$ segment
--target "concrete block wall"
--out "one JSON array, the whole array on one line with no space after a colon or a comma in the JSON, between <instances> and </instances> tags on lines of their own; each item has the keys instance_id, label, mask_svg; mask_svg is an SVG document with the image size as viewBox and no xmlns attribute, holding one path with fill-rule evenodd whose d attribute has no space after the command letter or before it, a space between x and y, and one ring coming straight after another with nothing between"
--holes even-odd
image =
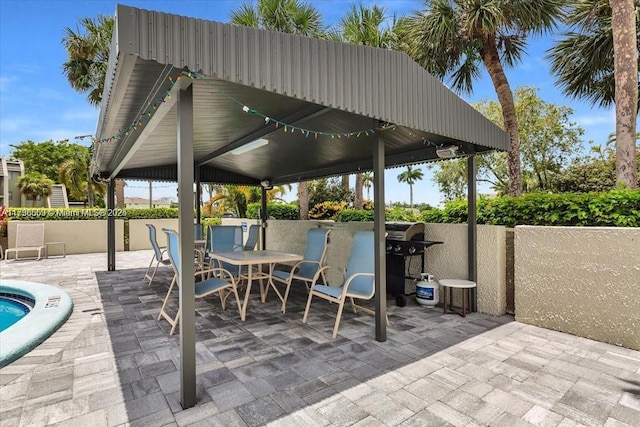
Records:
<instances>
[{"instance_id":1,"label":"concrete block wall","mask_svg":"<svg viewBox=\"0 0 640 427\"><path fill-rule=\"evenodd\" d=\"M45 225L45 242L65 242L66 250L67 254L95 253L106 252L107 248L107 221L103 220L67 220L63 221L42 221ZM124 251L124 220L115 220L116 234L116 251ZM17 224L21 221L9 221L8 224L9 247L15 248ZM49 251L49 255L58 255L62 253L62 248L58 245L52 245Z\"/></svg>"},{"instance_id":2,"label":"concrete block wall","mask_svg":"<svg viewBox=\"0 0 640 427\"><path fill-rule=\"evenodd\" d=\"M166 239L166 235L162 230L163 228L176 229L178 228L178 219L172 218L174 219L135 219L129 220L129 251L152 249L150 241L149 232L148 228L145 224L153 224L156 229L156 238L157 242L160 247L167 245Z\"/></svg>"},{"instance_id":3,"label":"concrete block wall","mask_svg":"<svg viewBox=\"0 0 640 427\"><path fill-rule=\"evenodd\" d=\"M306 245L306 233L309 228L323 227L331 229L327 260L327 264L333 267L329 270L327 278L330 283L339 283L351 248L353 235L356 230L373 230L372 222L336 223L330 221L267 221L266 235L267 249L296 253L303 253ZM499 226L484 226L478 226L478 311L493 315L501 315L506 312L505 251L506 228ZM434 274L436 279L447 278L467 279L467 224L426 224L425 237L428 240L444 241L444 244L431 246L426 253L424 271ZM406 261L412 276L421 271L420 256ZM411 291L411 281L407 281L407 290Z\"/></svg>"},{"instance_id":4,"label":"concrete block wall","mask_svg":"<svg viewBox=\"0 0 640 427\"><path fill-rule=\"evenodd\" d=\"M515 229L515 301L517 321L634 349L640 351L640 228L576 227L549 227L519 226Z\"/></svg>"}]
</instances>

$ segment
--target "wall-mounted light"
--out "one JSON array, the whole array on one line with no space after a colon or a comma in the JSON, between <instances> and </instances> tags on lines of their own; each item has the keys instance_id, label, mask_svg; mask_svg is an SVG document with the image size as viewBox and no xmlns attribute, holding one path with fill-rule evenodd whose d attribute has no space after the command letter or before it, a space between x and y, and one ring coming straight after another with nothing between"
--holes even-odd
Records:
<instances>
[{"instance_id":1,"label":"wall-mounted light","mask_svg":"<svg viewBox=\"0 0 640 427\"><path fill-rule=\"evenodd\" d=\"M458 146L452 145L453 146L443 147L436 150L436 153L439 158L451 158L456 157L458 149Z\"/></svg>"},{"instance_id":2,"label":"wall-mounted light","mask_svg":"<svg viewBox=\"0 0 640 427\"><path fill-rule=\"evenodd\" d=\"M240 155L268 144L270 142L266 139L261 139L263 138L259 139L239 147L233 150L231 150L231 153L235 155Z\"/></svg>"}]
</instances>

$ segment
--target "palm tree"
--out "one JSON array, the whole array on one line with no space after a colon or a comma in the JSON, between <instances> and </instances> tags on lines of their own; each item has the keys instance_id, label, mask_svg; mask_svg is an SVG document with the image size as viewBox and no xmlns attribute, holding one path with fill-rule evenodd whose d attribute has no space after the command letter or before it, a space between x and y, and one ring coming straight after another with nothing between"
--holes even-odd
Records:
<instances>
[{"instance_id":1,"label":"palm tree","mask_svg":"<svg viewBox=\"0 0 640 427\"><path fill-rule=\"evenodd\" d=\"M617 181L631 188L637 188L637 165L635 139L637 114L640 101L637 94L640 83L637 78L640 59L637 54L640 43L640 4L634 4L633 0L579 0L573 4L566 17L565 22L570 28L548 53L552 68L558 79L558 84L567 95L588 100L603 107L616 103L616 169Z\"/></svg>"},{"instance_id":2,"label":"palm tree","mask_svg":"<svg viewBox=\"0 0 640 427\"><path fill-rule=\"evenodd\" d=\"M371 200L370 195L370 190L373 184L373 173L371 172L366 172L362 174L363 178L363 187L367 189L367 199Z\"/></svg>"},{"instance_id":3,"label":"palm tree","mask_svg":"<svg viewBox=\"0 0 640 427\"><path fill-rule=\"evenodd\" d=\"M299 0L258 0L255 6L251 3L245 3L231 13L231 23L238 25L254 27L311 37L317 37L323 34L321 15L314 6ZM298 194L300 206L300 219L308 219L308 190L306 182L302 181L298 183Z\"/></svg>"},{"instance_id":4,"label":"palm tree","mask_svg":"<svg viewBox=\"0 0 640 427\"><path fill-rule=\"evenodd\" d=\"M510 148L508 152L509 195L522 195L522 184L518 127L512 91L504 71L504 65L512 66L520 60L525 50L528 37L548 32L556 26L556 19L561 16L565 0L488 0L480 1L426 0L426 9L401 22L404 48L413 59L439 78L450 77L454 89L460 92L472 92L472 81L480 75L479 63L483 64L490 75L502 109L505 127L510 139Z\"/></svg>"},{"instance_id":5,"label":"palm tree","mask_svg":"<svg viewBox=\"0 0 640 427\"><path fill-rule=\"evenodd\" d=\"M26 196L33 199L32 206L35 206L38 197L48 197L51 191L51 187L56 183L44 174L37 172L31 172L20 177L18 181L18 189Z\"/></svg>"},{"instance_id":6,"label":"palm tree","mask_svg":"<svg viewBox=\"0 0 640 427\"><path fill-rule=\"evenodd\" d=\"M375 5L368 7L361 5L352 5L350 9L340 21L336 29L330 33L330 38L348 43L364 45L382 48L390 48L395 39L395 35L391 27L381 27L386 19L385 13L385 9ZM362 209L363 203L363 173L357 173L355 177L355 190L354 205L355 209ZM347 186L346 190L348 190L348 175L347 178ZM343 187L345 181L343 176Z\"/></svg>"},{"instance_id":7,"label":"palm tree","mask_svg":"<svg viewBox=\"0 0 640 427\"><path fill-rule=\"evenodd\" d=\"M90 167L92 155L92 149L87 147L77 146L76 152L74 156L66 160L59 166L58 173L58 180L66 186L69 191L71 197L78 200L83 200L88 207L93 207L96 194L105 195L105 185L94 182L90 174Z\"/></svg>"},{"instance_id":8,"label":"palm tree","mask_svg":"<svg viewBox=\"0 0 640 427\"><path fill-rule=\"evenodd\" d=\"M407 165L407 170L399 174L397 178L400 183L407 183L410 187L410 208L413 208L413 185L415 182L423 179L423 173L421 169L413 169L412 165Z\"/></svg>"},{"instance_id":9,"label":"palm tree","mask_svg":"<svg viewBox=\"0 0 640 427\"><path fill-rule=\"evenodd\" d=\"M63 65L63 71L72 87L80 93L88 92L88 102L96 107L100 104L107 70L114 21L114 17L107 17L99 15L96 20L86 17L80 20L80 24L84 29L84 35L79 31L74 31L69 28L65 28L65 36L62 41L68 54L68 60Z\"/></svg>"}]
</instances>

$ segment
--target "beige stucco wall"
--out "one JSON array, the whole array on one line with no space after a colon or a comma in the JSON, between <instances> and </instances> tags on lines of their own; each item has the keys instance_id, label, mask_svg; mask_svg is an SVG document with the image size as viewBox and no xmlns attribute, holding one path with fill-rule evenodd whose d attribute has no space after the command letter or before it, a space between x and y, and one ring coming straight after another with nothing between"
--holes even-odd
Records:
<instances>
[{"instance_id":1,"label":"beige stucco wall","mask_svg":"<svg viewBox=\"0 0 640 427\"><path fill-rule=\"evenodd\" d=\"M548 227L518 226L515 230L515 300L517 321L640 350L640 228L568 227Z\"/></svg>"},{"instance_id":2,"label":"beige stucco wall","mask_svg":"<svg viewBox=\"0 0 640 427\"><path fill-rule=\"evenodd\" d=\"M331 229L330 240L327 257L327 264L338 268L332 268L327 278L331 282L340 281L341 275L351 248L353 235L356 230L373 230L373 222L338 223L318 221L278 221L267 221L266 236L267 248L294 253L303 253L306 245L306 233L309 228L324 227ZM478 226L478 311L493 315L500 315L506 313L505 254L505 246L506 232L503 226ZM425 239L443 241L443 245L435 245L427 249L424 271L434 274L436 278L467 278L467 224L426 224ZM417 275L420 270L419 257L415 257L409 266L411 275ZM407 280L407 290L411 291L412 282Z\"/></svg>"},{"instance_id":3,"label":"beige stucco wall","mask_svg":"<svg viewBox=\"0 0 640 427\"><path fill-rule=\"evenodd\" d=\"M106 252L107 248L107 220L65 220L63 221L42 221L45 225L45 242L66 242L66 254L96 253ZM116 251L124 251L124 226L122 220L115 220L116 232ZM17 224L21 221L9 221L9 237L8 241L11 248L15 247L16 231ZM57 255L61 254L62 250L58 245L50 246L49 255Z\"/></svg>"},{"instance_id":4,"label":"beige stucco wall","mask_svg":"<svg viewBox=\"0 0 640 427\"><path fill-rule=\"evenodd\" d=\"M156 229L156 239L159 246L166 246L166 234L161 230L164 228L177 229L178 225L178 219L172 218L174 219L135 219L129 220L129 250L133 251L136 250L152 249L149 236L149 231L145 224L153 224Z\"/></svg>"},{"instance_id":5,"label":"beige stucco wall","mask_svg":"<svg viewBox=\"0 0 640 427\"><path fill-rule=\"evenodd\" d=\"M477 225L477 248L478 252L477 271L477 279L478 311L484 313L492 315L501 315L506 313L506 228L503 226ZM434 275L436 280L443 279L468 279L468 258L467 224L434 224L430 223L425 226L425 240L443 241L443 244L434 245L426 250L425 271ZM461 304L460 293L454 290L454 303Z\"/></svg>"}]
</instances>

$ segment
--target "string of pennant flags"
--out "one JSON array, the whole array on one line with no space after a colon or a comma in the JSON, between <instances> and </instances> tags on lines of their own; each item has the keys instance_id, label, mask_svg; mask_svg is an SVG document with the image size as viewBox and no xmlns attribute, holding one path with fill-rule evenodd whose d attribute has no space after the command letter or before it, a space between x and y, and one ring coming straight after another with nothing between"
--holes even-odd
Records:
<instances>
[{"instance_id":1,"label":"string of pennant flags","mask_svg":"<svg viewBox=\"0 0 640 427\"><path fill-rule=\"evenodd\" d=\"M299 133L308 138L329 137L333 139L349 139L353 137L369 136L381 131L395 131L399 127L392 123L383 123L382 126L345 132L333 132L310 129L298 126L275 119L249 106L217 87L201 73L186 69L174 77L168 77L170 83L167 89L154 101L150 102L140 115L128 126L112 136L101 138L91 138L94 145L115 143L122 140L145 125L151 118L153 114L166 100L171 98L171 91L181 78L189 78L195 80L205 80L215 92L219 93L238 105L246 113L251 116L261 117L266 125L274 125L274 130L281 129L285 132ZM433 146L437 148L443 146L434 143L423 137L422 142L426 145ZM410 130L410 137L414 135Z\"/></svg>"}]
</instances>

